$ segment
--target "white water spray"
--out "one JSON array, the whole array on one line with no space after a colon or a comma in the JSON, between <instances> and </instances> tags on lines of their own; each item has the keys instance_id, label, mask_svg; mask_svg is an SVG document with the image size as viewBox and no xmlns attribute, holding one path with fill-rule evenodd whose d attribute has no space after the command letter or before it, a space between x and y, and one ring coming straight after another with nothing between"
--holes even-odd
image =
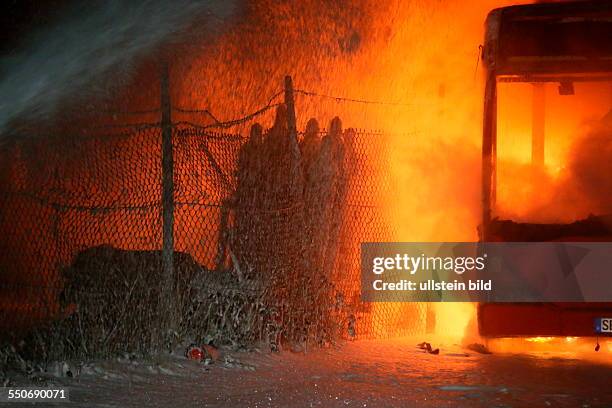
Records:
<instances>
[{"instance_id":1,"label":"white water spray","mask_svg":"<svg viewBox=\"0 0 612 408\"><path fill-rule=\"evenodd\" d=\"M218 30L235 9L234 1L218 0L199 1L195 0L149 0L131 1L110 0L91 2L68 10L65 16L53 26L33 34L15 54L0 60L0 136L8 129L10 122L16 120L25 121L45 119L51 116L62 102L77 95L97 98L108 94L107 82L111 82L116 85L128 79L138 58L145 56L167 41L180 38L187 33L182 31L196 19L198 26L206 25L207 32Z\"/></svg>"}]
</instances>

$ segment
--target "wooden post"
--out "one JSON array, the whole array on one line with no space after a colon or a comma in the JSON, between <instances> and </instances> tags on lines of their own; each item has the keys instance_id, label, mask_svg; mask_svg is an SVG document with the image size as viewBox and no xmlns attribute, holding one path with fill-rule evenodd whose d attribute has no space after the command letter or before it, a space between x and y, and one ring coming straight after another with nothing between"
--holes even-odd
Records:
<instances>
[{"instance_id":1,"label":"wooden post","mask_svg":"<svg viewBox=\"0 0 612 408\"><path fill-rule=\"evenodd\" d=\"M297 139L296 117L294 99L294 93L292 80L291 76L285 76L285 103L287 110L287 121L292 150L296 149L293 153L297 152L299 157L299 149Z\"/></svg>"},{"instance_id":2,"label":"wooden post","mask_svg":"<svg viewBox=\"0 0 612 408\"><path fill-rule=\"evenodd\" d=\"M287 110L287 122L290 140L290 144L292 159L292 182L295 194L301 192L301 166L300 162L301 158L297 137L296 118L294 99L294 90L291 76L287 75L285 78L284 91L285 89L285 103Z\"/></svg>"},{"instance_id":3,"label":"wooden post","mask_svg":"<svg viewBox=\"0 0 612 408\"><path fill-rule=\"evenodd\" d=\"M160 293L162 297L160 305L165 314L162 318L168 319L163 326L162 337L172 325L174 310L174 290L174 256L174 190L173 167L173 149L170 94L169 85L169 71L167 63L163 63L161 75L161 119L162 141L162 214L163 229L162 264L163 281Z\"/></svg>"}]
</instances>

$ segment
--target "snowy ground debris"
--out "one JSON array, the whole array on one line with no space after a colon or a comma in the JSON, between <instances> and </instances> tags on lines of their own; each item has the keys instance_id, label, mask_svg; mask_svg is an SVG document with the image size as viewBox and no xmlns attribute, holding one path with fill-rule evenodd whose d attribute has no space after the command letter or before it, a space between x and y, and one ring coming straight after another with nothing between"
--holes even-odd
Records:
<instances>
[{"instance_id":1,"label":"snowy ground debris","mask_svg":"<svg viewBox=\"0 0 612 408\"><path fill-rule=\"evenodd\" d=\"M221 407L229 406L268 407L395 407L534 407L538 406L583 407L612 406L612 388L608 385L612 374L612 365L544 354L536 355L482 354L453 345L435 344L440 347L440 355L424 353L413 339L357 341L344 344L340 347L299 353L241 352L222 350L218 360L206 364L187 359L179 352L154 360L142 360L126 356L110 361L98 361L75 365L65 362L52 367L40 383L69 387L71 401L66 407L171 407L175 408L200 406Z\"/></svg>"}]
</instances>

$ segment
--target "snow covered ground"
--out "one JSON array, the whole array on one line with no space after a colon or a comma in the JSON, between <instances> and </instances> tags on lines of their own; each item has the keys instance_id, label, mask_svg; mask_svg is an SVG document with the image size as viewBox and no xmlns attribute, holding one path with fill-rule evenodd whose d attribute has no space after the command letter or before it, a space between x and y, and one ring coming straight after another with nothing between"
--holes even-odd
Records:
<instances>
[{"instance_id":1,"label":"snow covered ground","mask_svg":"<svg viewBox=\"0 0 612 408\"><path fill-rule=\"evenodd\" d=\"M306 354L287 351L281 353L224 351L219 360L210 365L190 361L178 356L169 356L156 362L124 359L86 364L80 368L70 367L75 376L71 378L61 375L68 367L58 366L50 384L68 386L70 391L70 407L223 407L227 406L272 407L547 407L612 407L612 364L544 353L519 355L503 354L482 355L454 345L442 345L440 355L431 355L415 347L415 339L346 342L339 348L311 351ZM6 406L15 407L20 405L13 403Z\"/></svg>"}]
</instances>

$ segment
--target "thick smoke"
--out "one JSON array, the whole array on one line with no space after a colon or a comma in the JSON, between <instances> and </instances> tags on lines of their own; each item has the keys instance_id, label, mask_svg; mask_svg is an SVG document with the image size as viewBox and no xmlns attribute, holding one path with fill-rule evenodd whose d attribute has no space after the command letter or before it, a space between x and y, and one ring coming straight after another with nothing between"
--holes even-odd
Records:
<instances>
[{"instance_id":1,"label":"thick smoke","mask_svg":"<svg viewBox=\"0 0 612 408\"><path fill-rule=\"evenodd\" d=\"M610 175L612 171L612 110L603 119L592 124L584 136L577 140L573 147L570 160L571 182L575 185L575 190L587 200L594 214L612 214L612 179Z\"/></svg>"},{"instance_id":2,"label":"thick smoke","mask_svg":"<svg viewBox=\"0 0 612 408\"><path fill-rule=\"evenodd\" d=\"M583 120L579 123L578 128L567 135L570 141L567 152L561 156L561 166L556 175L554 169L535 168L528 163L516 163L508 161L503 163L503 180L498 183L498 192L504 193L500 217L522 222L549 223L570 223L594 215L612 215L612 181L609 176L612 171L612 112L599 119Z\"/></svg>"},{"instance_id":3,"label":"thick smoke","mask_svg":"<svg viewBox=\"0 0 612 408\"><path fill-rule=\"evenodd\" d=\"M223 0L209 0L205 1L185 0L168 1L160 0L148 0L132 1L111 0L107 1L88 2L67 11L63 19L54 25L31 36L17 53L0 61L0 96L0 133L4 132L11 121L45 119L53 114L60 103L76 95L94 98L107 95L109 81L115 85L128 80L139 57L145 56L170 39L180 37L182 30L197 19L198 26L205 26L208 32L220 27L222 21L233 13L235 6L233 1Z\"/></svg>"}]
</instances>

